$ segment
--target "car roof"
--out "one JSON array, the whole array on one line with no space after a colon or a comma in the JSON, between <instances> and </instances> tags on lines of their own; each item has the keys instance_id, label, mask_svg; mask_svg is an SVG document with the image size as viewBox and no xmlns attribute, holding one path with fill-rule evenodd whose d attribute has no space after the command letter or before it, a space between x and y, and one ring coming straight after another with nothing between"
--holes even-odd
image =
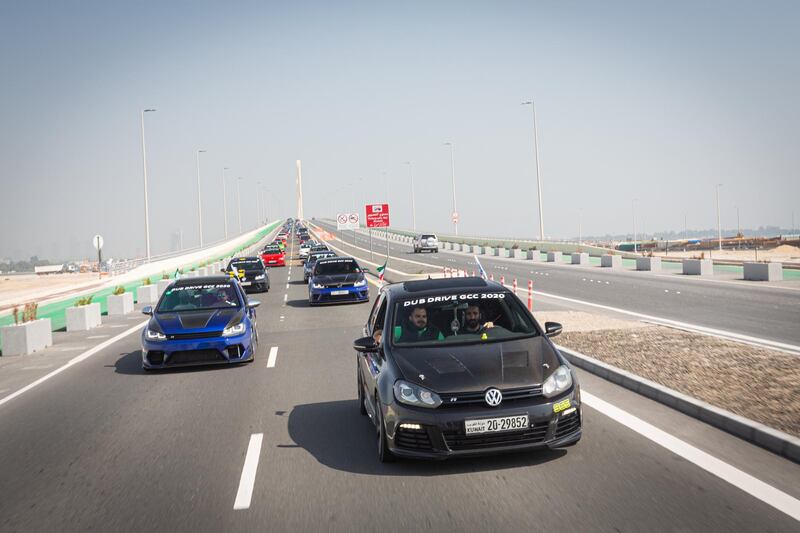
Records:
<instances>
[{"instance_id":1,"label":"car roof","mask_svg":"<svg viewBox=\"0 0 800 533\"><path fill-rule=\"evenodd\" d=\"M231 260L232 264L234 262L260 262L261 258L257 256L248 256L244 257L235 257Z\"/></svg>"},{"instance_id":2,"label":"car roof","mask_svg":"<svg viewBox=\"0 0 800 533\"><path fill-rule=\"evenodd\" d=\"M431 294L433 295L455 291L464 290L478 290L489 289L507 291L505 287L499 283L485 280L479 277L466 277L464 278L433 278L421 280L408 281L387 285L382 289L390 296L396 298L401 298L405 296L417 296L421 294Z\"/></svg>"},{"instance_id":3,"label":"car roof","mask_svg":"<svg viewBox=\"0 0 800 533\"><path fill-rule=\"evenodd\" d=\"M352 257L343 257L335 256L337 257L321 258L317 261L317 265L326 263L345 262L353 262L357 263L356 259Z\"/></svg>"},{"instance_id":4,"label":"car roof","mask_svg":"<svg viewBox=\"0 0 800 533\"><path fill-rule=\"evenodd\" d=\"M208 283L232 283L232 278L226 275L214 275L212 276L181 278L175 281L175 287L189 286Z\"/></svg>"}]
</instances>

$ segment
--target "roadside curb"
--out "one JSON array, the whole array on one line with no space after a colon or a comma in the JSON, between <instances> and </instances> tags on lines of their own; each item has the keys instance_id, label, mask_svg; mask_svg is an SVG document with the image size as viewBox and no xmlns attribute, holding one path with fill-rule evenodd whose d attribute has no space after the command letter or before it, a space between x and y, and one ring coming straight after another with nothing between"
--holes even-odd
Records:
<instances>
[{"instance_id":1,"label":"roadside curb","mask_svg":"<svg viewBox=\"0 0 800 533\"><path fill-rule=\"evenodd\" d=\"M556 345L570 363L591 373L681 412L795 462L800 464L800 439L791 435L735 414L659 384L560 345Z\"/></svg>"}]
</instances>

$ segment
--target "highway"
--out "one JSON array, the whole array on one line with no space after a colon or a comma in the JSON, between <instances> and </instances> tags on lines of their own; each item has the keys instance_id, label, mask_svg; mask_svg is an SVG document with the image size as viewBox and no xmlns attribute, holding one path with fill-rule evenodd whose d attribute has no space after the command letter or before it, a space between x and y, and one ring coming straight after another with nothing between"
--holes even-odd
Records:
<instances>
[{"instance_id":1,"label":"highway","mask_svg":"<svg viewBox=\"0 0 800 533\"><path fill-rule=\"evenodd\" d=\"M357 409L353 339L360 337L371 303L310 308L298 260L291 267L271 269L272 291L251 296L258 301L259 353L252 364L226 368L215 367L144 374L142 370L138 333L130 334L0 407L0 531L417 531L510 531L531 530L633 531L798 531L799 523L786 512L800 498L800 466L584 372L577 372L585 393L599 400L584 405L584 437L577 446L562 450L438 462L403 461L385 466L377 462L374 430ZM698 285L678 303L648 304L658 286L687 288L687 282L643 276L634 288L645 295L627 302L633 288L621 283L592 290L576 281L582 275L538 264L527 268L552 274L536 280L538 288L653 311L695 319L703 315L692 306L714 307L706 298L738 297L734 288ZM657 442L643 430L624 425L601 402L607 402L714 458L688 461L685 452ZM768 294L785 313L794 297L775 291ZM771 334L780 328L759 329L770 320L753 316L751 333ZM726 478L711 472L717 460L736 474ZM444 265L452 254L424 255L424 261ZM626 274L596 274L615 283ZM730 319L744 322L744 314L728 309ZM522 276L522 267L509 267L506 276ZM785 332L776 338L797 341L797 332ZM730 326L724 319L710 317L706 323ZM760 291L742 291L752 300L760 300Z\"/></svg>"},{"instance_id":2,"label":"highway","mask_svg":"<svg viewBox=\"0 0 800 533\"><path fill-rule=\"evenodd\" d=\"M631 312L731 332L740 335L791 345L800 350L800 287L775 287L760 283L690 279L680 275L605 269L598 267L515 260L480 256L480 260L487 272L494 273L496 281L502 275L508 285L515 276L521 288L527 288L527 280L533 280L535 291L574 306L582 303ZM438 253L414 254L411 245L390 241L390 267L405 272L417 273L440 272L444 267L472 271L477 269L472 255L442 250ZM369 259L369 237L356 233L356 244L362 251L352 247L353 231L346 231L343 242L334 243L350 253ZM385 256L386 240L373 239L374 255L382 261ZM321 227L340 238L342 232L334 230L336 226L324 221L314 221Z\"/></svg>"}]
</instances>

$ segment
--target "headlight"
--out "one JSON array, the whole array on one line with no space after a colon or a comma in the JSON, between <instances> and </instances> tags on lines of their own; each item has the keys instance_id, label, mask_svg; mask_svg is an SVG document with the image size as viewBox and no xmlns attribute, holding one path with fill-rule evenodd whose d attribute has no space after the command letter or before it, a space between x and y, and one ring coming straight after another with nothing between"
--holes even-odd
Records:
<instances>
[{"instance_id":1,"label":"headlight","mask_svg":"<svg viewBox=\"0 0 800 533\"><path fill-rule=\"evenodd\" d=\"M362 280L355 282L354 285L355 287L359 287L366 286L368 282L367 281L366 279L362 279Z\"/></svg>"},{"instance_id":2,"label":"headlight","mask_svg":"<svg viewBox=\"0 0 800 533\"><path fill-rule=\"evenodd\" d=\"M434 392L419 386L399 379L394 385L394 393L397 400L402 403L415 406L429 408L435 408L442 404L441 398Z\"/></svg>"},{"instance_id":3,"label":"headlight","mask_svg":"<svg viewBox=\"0 0 800 533\"><path fill-rule=\"evenodd\" d=\"M255 280L261 280L265 279L265 274L260 274L254 277Z\"/></svg>"},{"instance_id":4,"label":"headlight","mask_svg":"<svg viewBox=\"0 0 800 533\"><path fill-rule=\"evenodd\" d=\"M313 283L312 286L312 288L316 289L320 289L324 288L324 285L316 283Z\"/></svg>"},{"instance_id":5,"label":"headlight","mask_svg":"<svg viewBox=\"0 0 800 533\"><path fill-rule=\"evenodd\" d=\"M570 369L566 366L561 365L550 377L548 377L543 384L542 389L543 395L548 398L555 396L565 391L571 387L573 382Z\"/></svg>"},{"instance_id":6,"label":"headlight","mask_svg":"<svg viewBox=\"0 0 800 533\"><path fill-rule=\"evenodd\" d=\"M245 331L245 322L241 322L235 325L224 329L222 335L226 337L229 336L233 336L243 334Z\"/></svg>"},{"instance_id":7,"label":"headlight","mask_svg":"<svg viewBox=\"0 0 800 533\"><path fill-rule=\"evenodd\" d=\"M148 328L145 334L147 340L156 341L161 341L166 340L166 335L162 333Z\"/></svg>"}]
</instances>

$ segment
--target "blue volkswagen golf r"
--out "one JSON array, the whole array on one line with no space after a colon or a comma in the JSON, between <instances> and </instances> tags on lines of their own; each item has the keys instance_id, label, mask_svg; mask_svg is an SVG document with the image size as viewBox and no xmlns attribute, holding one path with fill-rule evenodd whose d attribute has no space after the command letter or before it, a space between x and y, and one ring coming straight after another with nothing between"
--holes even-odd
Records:
<instances>
[{"instance_id":1,"label":"blue volkswagen golf r","mask_svg":"<svg viewBox=\"0 0 800 533\"><path fill-rule=\"evenodd\" d=\"M145 307L142 312L152 317L142 333L142 365L145 370L212 364L228 364L253 361L258 341L255 308L259 305L258 301L249 301L239 283L225 275L181 279L170 284L159 300L155 309L149 306Z\"/></svg>"}]
</instances>

